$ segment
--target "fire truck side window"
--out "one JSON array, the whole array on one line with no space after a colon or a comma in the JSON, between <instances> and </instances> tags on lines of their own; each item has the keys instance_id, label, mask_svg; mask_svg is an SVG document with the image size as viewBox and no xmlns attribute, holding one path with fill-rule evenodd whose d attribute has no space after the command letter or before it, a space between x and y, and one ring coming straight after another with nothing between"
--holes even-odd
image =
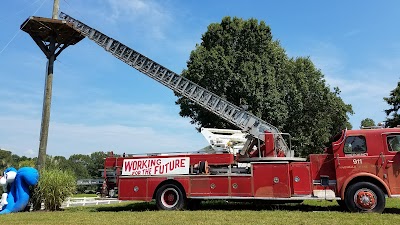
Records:
<instances>
[{"instance_id":1,"label":"fire truck side window","mask_svg":"<svg viewBox=\"0 0 400 225\"><path fill-rule=\"evenodd\" d=\"M387 140L389 151L393 151L398 152L400 151L400 135L391 135L387 137Z\"/></svg>"},{"instance_id":2,"label":"fire truck side window","mask_svg":"<svg viewBox=\"0 0 400 225\"><path fill-rule=\"evenodd\" d=\"M346 140L344 148L344 153L365 153L367 150L366 145L366 141L364 136L349 136L351 137L347 137Z\"/></svg>"}]
</instances>

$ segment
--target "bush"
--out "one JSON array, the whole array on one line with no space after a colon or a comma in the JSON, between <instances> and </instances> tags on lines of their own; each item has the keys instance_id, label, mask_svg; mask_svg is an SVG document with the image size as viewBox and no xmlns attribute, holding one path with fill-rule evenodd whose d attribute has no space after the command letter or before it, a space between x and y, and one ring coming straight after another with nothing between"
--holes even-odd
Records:
<instances>
[{"instance_id":1,"label":"bush","mask_svg":"<svg viewBox=\"0 0 400 225\"><path fill-rule=\"evenodd\" d=\"M66 199L74 194L76 189L76 179L72 172L68 171L63 171L56 169L46 169L40 172L40 178L37 186L34 188L32 198L33 208L37 210L41 208L41 203L44 203L45 209L52 211L59 210L62 204Z\"/></svg>"}]
</instances>

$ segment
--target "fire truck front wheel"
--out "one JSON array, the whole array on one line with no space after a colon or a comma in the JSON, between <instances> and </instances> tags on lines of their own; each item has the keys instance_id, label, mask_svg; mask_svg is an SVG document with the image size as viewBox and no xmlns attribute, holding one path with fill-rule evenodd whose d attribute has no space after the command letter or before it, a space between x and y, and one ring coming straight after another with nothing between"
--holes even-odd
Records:
<instances>
[{"instance_id":1,"label":"fire truck front wheel","mask_svg":"<svg viewBox=\"0 0 400 225\"><path fill-rule=\"evenodd\" d=\"M165 184L159 188L156 193L156 204L158 209L163 210L180 210L184 208L186 199L185 198L182 191L179 187L174 184Z\"/></svg>"},{"instance_id":2,"label":"fire truck front wheel","mask_svg":"<svg viewBox=\"0 0 400 225\"><path fill-rule=\"evenodd\" d=\"M345 202L348 208L352 212L371 212L382 213L385 207L385 203L386 201L385 196L382 190L374 184L367 182L360 182L353 184L346 190L345 197Z\"/></svg>"}]
</instances>

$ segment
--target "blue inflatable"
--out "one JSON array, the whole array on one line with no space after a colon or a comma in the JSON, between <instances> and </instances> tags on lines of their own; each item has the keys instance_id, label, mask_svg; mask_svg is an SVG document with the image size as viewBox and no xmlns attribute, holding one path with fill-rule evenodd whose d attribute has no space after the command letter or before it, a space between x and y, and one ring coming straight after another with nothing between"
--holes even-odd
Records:
<instances>
[{"instance_id":1,"label":"blue inflatable","mask_svg":"<svg viewBox=\"0 0 400 225\"><path fill-rule=\"evenodd\" d=\"M29 186L38 184L39 175L38 171L34 168L30 167L23 167L17 170L11 166L4 171L3 176L0 180L0 183L3 187L4 192L1 199L0 206L0 214L7 214L9 213L23 211L26 207L29 201L30 193Z\"/></svg>"}]
</instances>

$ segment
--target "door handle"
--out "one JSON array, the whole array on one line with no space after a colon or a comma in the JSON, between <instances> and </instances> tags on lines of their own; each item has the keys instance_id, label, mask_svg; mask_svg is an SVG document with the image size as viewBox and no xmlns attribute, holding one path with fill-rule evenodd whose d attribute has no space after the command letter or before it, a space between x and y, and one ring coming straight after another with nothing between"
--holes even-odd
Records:
<instances>
[{"instance_id":1,"label":"door handle","mask_svg":"<svg viewBox=\"0 0 400 225\"><path fill-rule=\"evenodd\" d=\"M336 157L337 161L337 164L339 167L340 163L339 159L339 155L338 153Z\"/></svg>"},{"instance_id":2,"label":"door handle","mask_svg":"<svg viewBox=\"0 0 400 225\"><path fill-rule=\"evenodd\" d=\"M394 161L392 160L388 160L386 166L386 168L390 168L392 165Z\"/></svg>"}]
</instances>

